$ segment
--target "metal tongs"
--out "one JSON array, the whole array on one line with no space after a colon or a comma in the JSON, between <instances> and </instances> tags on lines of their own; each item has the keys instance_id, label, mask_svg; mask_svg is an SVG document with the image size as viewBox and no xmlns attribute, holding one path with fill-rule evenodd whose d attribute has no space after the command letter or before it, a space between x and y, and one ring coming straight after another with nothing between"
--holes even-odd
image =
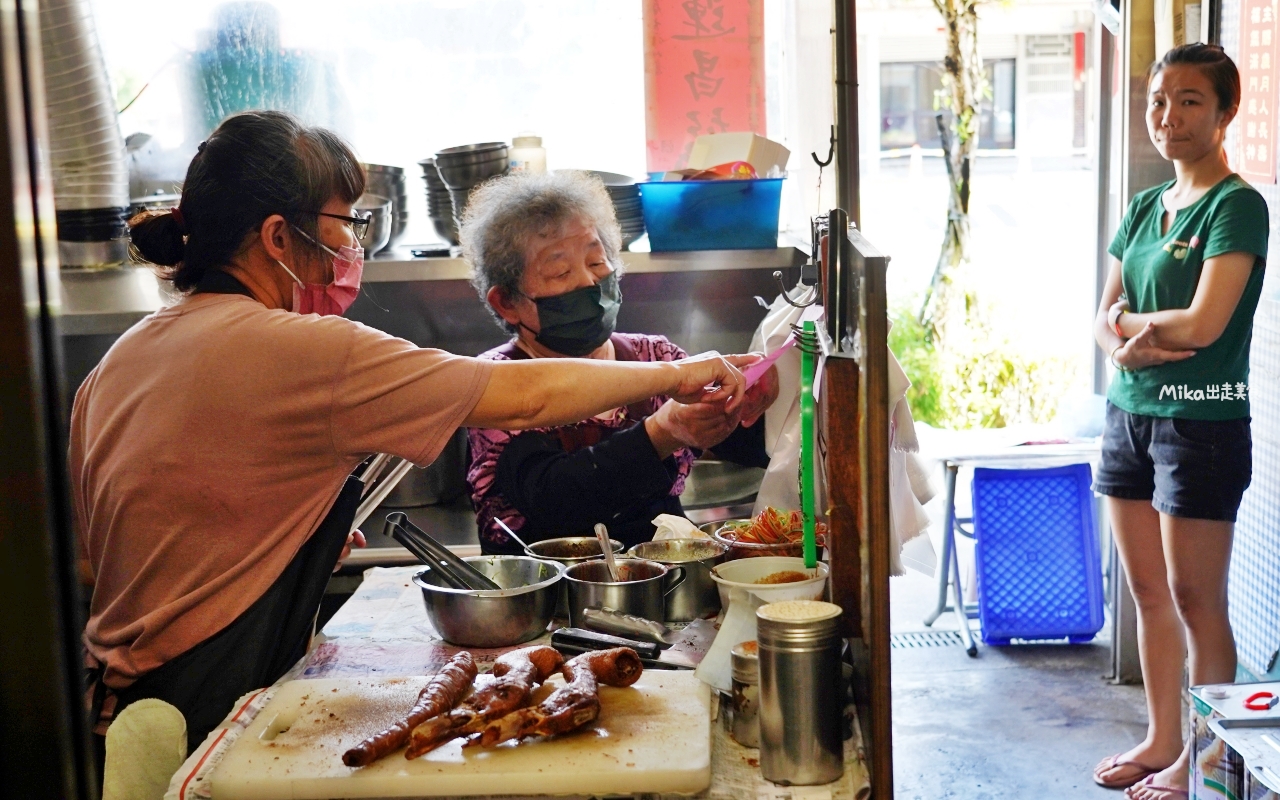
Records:
<instances>
[{"instance_id":1,"label":"metal tongs","mask_svg":"<svg viewBox=\"0 0 1280 800\"><path fill-rule=\"evenodd\" d=\"M407 549L423 563L431 567L450 588L473 591L485 591L502 590L500 586L458 557L445 546L408 520L404 512L394 512L387 515L384 534L393 538Z\"/></svg>"},{"instance_id":2,"label":"metal tongs","mask_svg":"<svg viewBox=\"0 0 1280 800\"><path fill-rule=\"evenodd\" d=\"M385 453L374 456L360 473L359 479L364 485L361 494L361 500L351 527L351 532L357 530L372 514L414 466L409 460L401 459L383 478L383 473L398 458Z\"/></svg>"}]
</instances>

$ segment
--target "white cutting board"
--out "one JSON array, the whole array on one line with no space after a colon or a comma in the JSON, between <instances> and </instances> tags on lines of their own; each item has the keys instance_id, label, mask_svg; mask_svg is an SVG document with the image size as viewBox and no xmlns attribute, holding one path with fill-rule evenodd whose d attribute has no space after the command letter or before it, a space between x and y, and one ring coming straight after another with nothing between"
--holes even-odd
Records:
<instances>
[{"instance_id":1,"label":"white cutting board","mask_svg":"<svg viewBox=\"0 0 1280 800\"><path fill-rule=\"evenodd\" d=\"M710 785L710 690L689 671L646 670L637 683L627 688L601 687L602 713L592 724L565 736L463 750L458 740L410 762L398 751L364 768L347 768L340 759L345 750L406 713L428 678L296 680L285 684L236 741L212 775L213 800L252 800L463 796L497 794L592 794L648 792L696 793ZM535 695L539 700L562 682L557 675Z\"/></svg>"}]
</instances>

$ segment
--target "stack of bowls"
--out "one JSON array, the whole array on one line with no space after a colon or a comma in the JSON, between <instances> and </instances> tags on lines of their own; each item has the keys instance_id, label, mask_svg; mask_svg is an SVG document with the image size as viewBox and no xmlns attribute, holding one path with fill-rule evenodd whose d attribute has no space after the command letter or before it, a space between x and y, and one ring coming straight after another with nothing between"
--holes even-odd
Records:
<instances>
[{"instance_id":1,"label":"stack of bowls","mask_svg":"<svg viewBox=\"0 0 1280 800\"><path fill-rule=\"evenodd\" d=\"M490 178L505 174L509 166L509 146L501 141L445 148L435 154L435 165L443 182L450 190L454 217L460 220L471 190Z\"/></svg>"},{"instance_id":2,"label":"stack of bowls","mask_svg":"<svg viewBox=\"0 0 1280 800\"><path fill-rule=\"evenodd\" d=\"M122 265L128 258L127 214L129 203L129 177L124 144L117 117L115 98L104 65L90 4L79 0L49 0L40 4L39 13L48 140L46 154L53 181L60 265L65 268L96 268Z\"/></svg>"},{"instance_id":3,"label":"stack of bowls","mask_svg":"<svg viewBox=\"0 0 1280 800\"><path fill-rule=\"evenodd\" d=\"M372 164L363 164L367 174L366 193L389 199L391 203L391 230L389 239L383 250L392 247L407 226L408 214L408 201L406 177L402 167ZM374 252L366 254L372 256Z\"/></svg>"},{"instance_id":4,"label":"stack of bowls","mask_svg":"<svg viewBox=\"0 0 1280 800\"><path fill-rule=\"evenodd\" d=\"M622 230L622 244L624 251L632 243L644 235L645 230L639 189L634 179L621 174L598 171L588 171L598 177L604 182L613 202L617 219Z\"/></svg>"},{"instance_id":5,"label":"stack of bowls","mask_svg":"<svg viewBox=\"0 0 1280 800\"><path fill-rule=\"evenodd\" d=\"M438 236L456 247L460 242L449 189L441 177L433 157L418 162L423 171L423 178L426 185L428 215Z\"/></svg>"}]
</instances>

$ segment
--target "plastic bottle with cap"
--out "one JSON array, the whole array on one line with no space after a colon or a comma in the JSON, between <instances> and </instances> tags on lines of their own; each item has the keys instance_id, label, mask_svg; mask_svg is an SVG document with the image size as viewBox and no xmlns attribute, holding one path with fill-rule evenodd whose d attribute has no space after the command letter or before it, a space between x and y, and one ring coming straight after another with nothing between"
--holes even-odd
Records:
<instances>
[{"instance_id":1,"label":"plastic bottle with cap","mask_svg":"<svg viewBox=\"0 0 1280 800\"><path fill-rule=\"evenodd\" d=\"M509 152L509 162L510 172L527 172L537 174L546 173L546 151L543 147L541 137L534 135L521 135L513 138L511 148Z\"/></svg>"}]
</instances>

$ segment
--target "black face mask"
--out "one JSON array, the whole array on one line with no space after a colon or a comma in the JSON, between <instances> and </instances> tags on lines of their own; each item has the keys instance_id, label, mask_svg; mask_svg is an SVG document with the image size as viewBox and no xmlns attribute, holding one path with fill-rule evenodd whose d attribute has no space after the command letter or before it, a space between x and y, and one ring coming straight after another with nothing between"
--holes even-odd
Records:
<instances>
[{"instance_id":1,"label":"black face mask","mask_svg":"<svg viewBox=\"0 0 1280 800\"><path fill-rule=\"evenodd\" d=\"M548 349L572 357L583 357L599 347L614 333L621 300L616 271L596 284L555 296L535 299L541 331L535 334L535 340Z\"/></svg>"}]
</instances>

